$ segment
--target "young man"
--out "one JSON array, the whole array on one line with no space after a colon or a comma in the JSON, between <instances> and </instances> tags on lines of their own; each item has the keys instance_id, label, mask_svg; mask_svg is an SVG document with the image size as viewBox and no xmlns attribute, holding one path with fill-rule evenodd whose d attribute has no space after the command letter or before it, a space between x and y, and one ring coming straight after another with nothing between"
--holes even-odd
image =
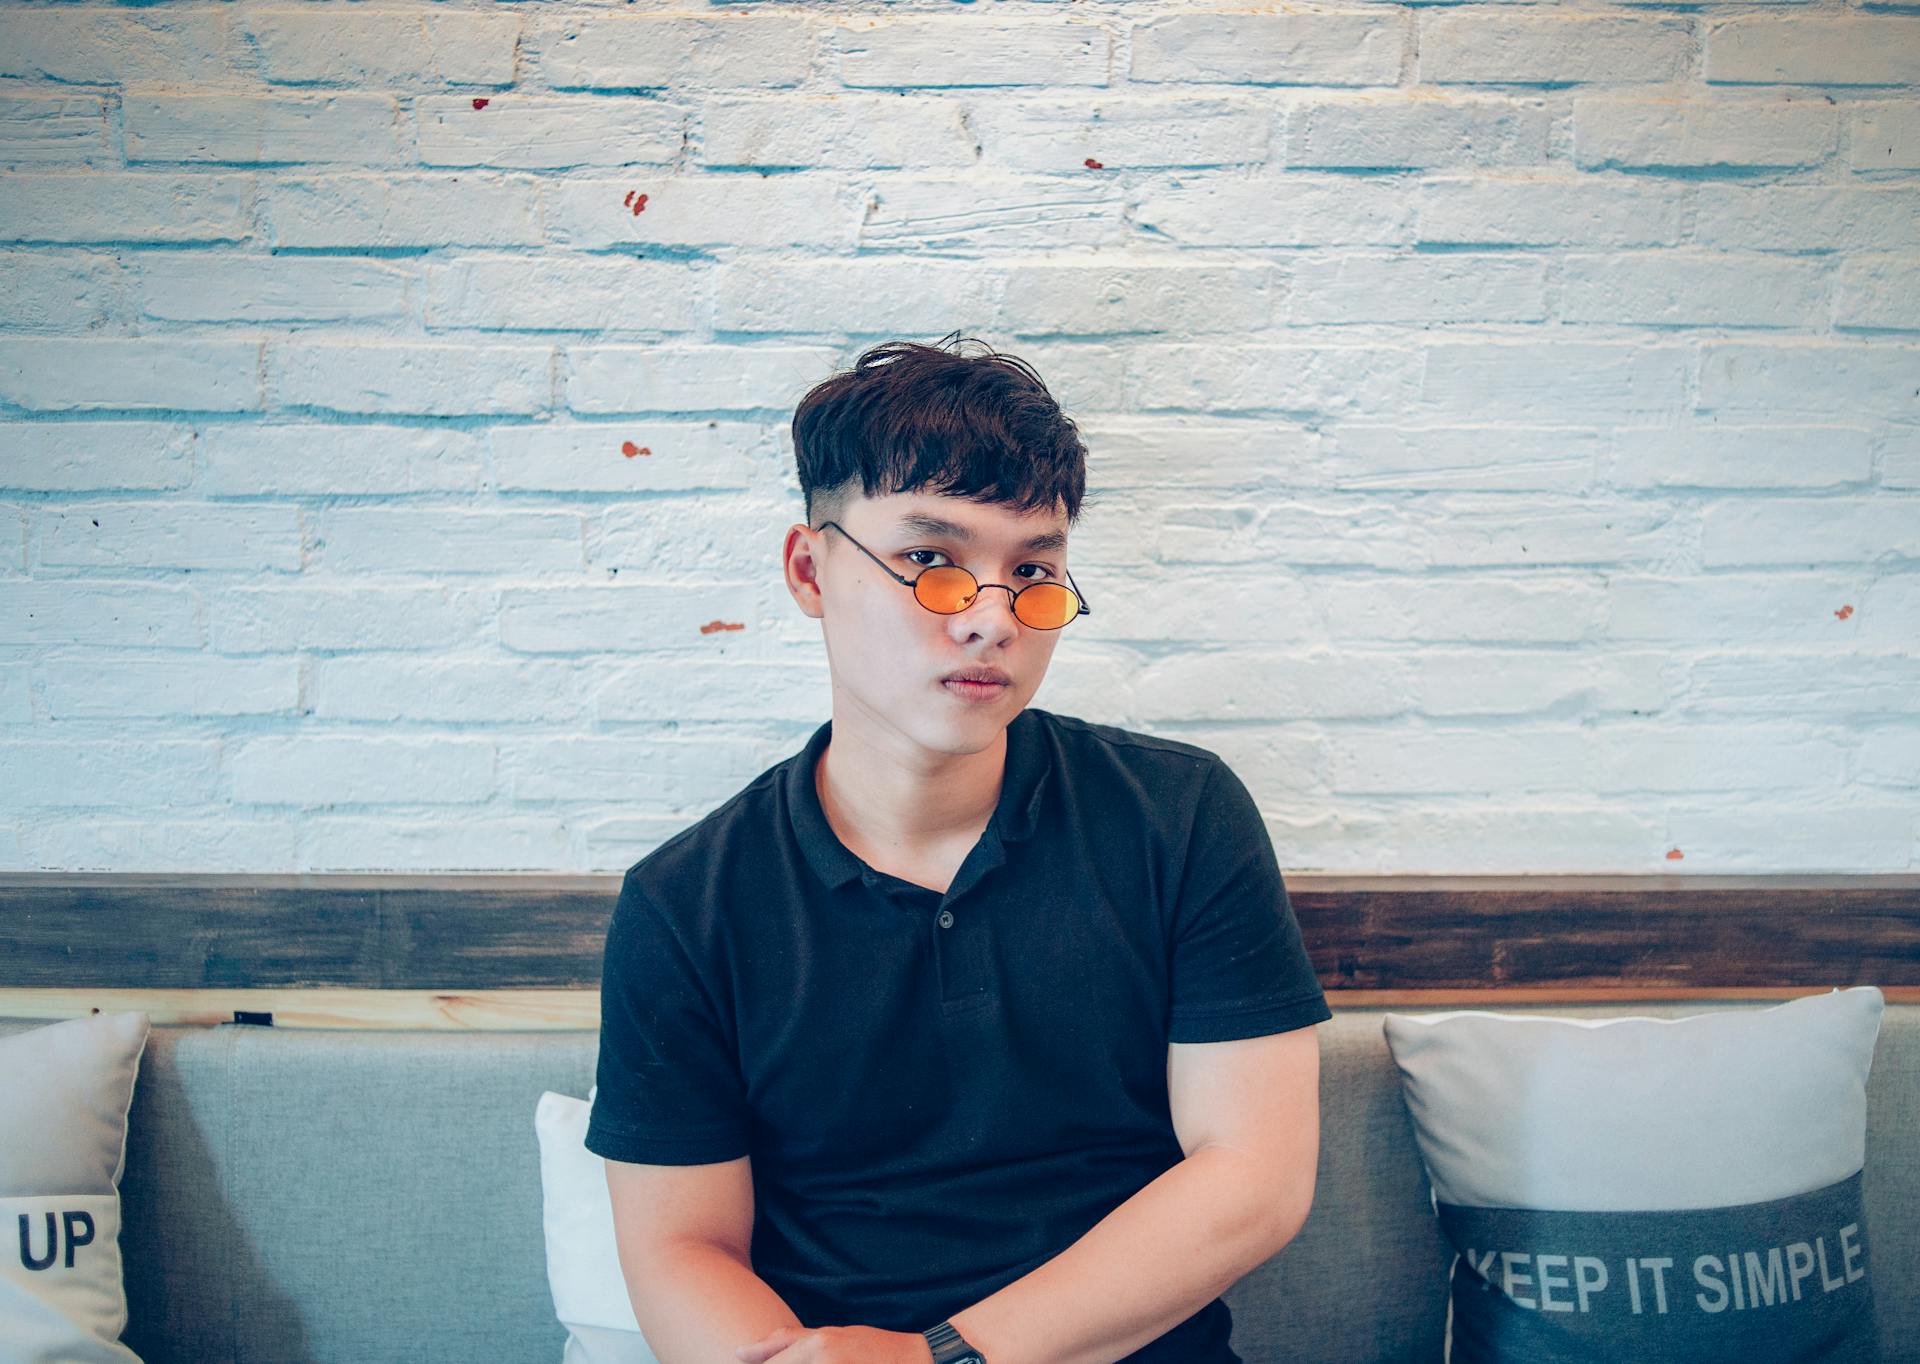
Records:
<instances>
[{"instance_id":1,"label":"young man","mask_svg":"<svg viewBox=\"0 0 1920 1364\"><path fill-rule=\"evenodd\" d=\"M802 400L792 426L807 519L786 532L785 582L802 611L820 621L830 664L832 715L802 748L628 870L606 941L597 1093L585 1145L605 1158L622 1267L640 1327L662 1363L933 1364L1237 1364L1223 1291L1294 1237L1311 1203L1318 1144L1316 1023L1330 1016L1304 950L1269 839L1250 793L1220 758L1201 747L1028 707L1064 629L1093 610L1067 570L1067 534L1083 500L1085 447L1037 375L1014 358L898 342L873 348ZM1119 579L1099 604L1113 611L1130 588Z\"/></svg>"}]
</instances>

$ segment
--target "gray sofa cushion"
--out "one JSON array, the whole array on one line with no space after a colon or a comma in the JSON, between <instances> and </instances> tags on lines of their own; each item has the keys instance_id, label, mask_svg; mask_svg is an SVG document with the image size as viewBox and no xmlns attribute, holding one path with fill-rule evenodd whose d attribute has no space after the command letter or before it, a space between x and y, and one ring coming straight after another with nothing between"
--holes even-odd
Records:
<instances>
[{"instance_id":1,"label":"gray sofa cushion","mask_svg":"<svg viewBox=\"0 0 1920 1364\"><path fill-rule=\"evenodd\" d=\"M130 1313L127 1341L149 1364L233 1361L490 1361L558 1364L566 1334L555 1320L545 1277L535 1106L543 1089L584 1096L594 1080L595 1032L306 1031L248 1027L153 1027L129 1121L123 1245ZM1444 1314L1446 1260L1378 1010L1340 1010L1323 1028L1323 1143L1314 1211L1294 1244L1228 1290L1236 1350L1248 1360L1436 1361ZM1920 1005L1889 1005L1870 1084L1866 1186L1888 1362L1920 1360L1920 1290L1920 1245ZM1701 1005L1552 1011L1673 1016ZM37 1024L0 1020L0 1033Z\"/></svg>"}]
</instances>

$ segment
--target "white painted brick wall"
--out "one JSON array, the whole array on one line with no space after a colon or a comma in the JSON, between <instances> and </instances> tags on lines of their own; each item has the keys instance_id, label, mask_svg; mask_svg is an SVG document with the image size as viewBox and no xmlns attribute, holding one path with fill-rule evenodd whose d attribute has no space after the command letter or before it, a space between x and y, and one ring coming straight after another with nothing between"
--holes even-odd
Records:
<instances>
[{"instance_id":1,"label":"white painted brick wall","mask_svg":"<svg viewBox=\"0 0 1920 1364\"><path fill-rule=\"evenodd\" d=\"M1288 870L1782 872L1910 869L1920 849L1920 11L1881 1L1341 5L1284 11L1111 0L785 4L186 1L166 6L0 4L0 868L151 870L619 870L795 748L828 711L820 635L779 583L781 532L801 514L786 423L801 392L876 340L965 330L1036 363L1088 436L1095 492L1073 559L1097 612L1068 630L1036 704L1213 746L1249 780Z\"/></svg>"}]
</instances>

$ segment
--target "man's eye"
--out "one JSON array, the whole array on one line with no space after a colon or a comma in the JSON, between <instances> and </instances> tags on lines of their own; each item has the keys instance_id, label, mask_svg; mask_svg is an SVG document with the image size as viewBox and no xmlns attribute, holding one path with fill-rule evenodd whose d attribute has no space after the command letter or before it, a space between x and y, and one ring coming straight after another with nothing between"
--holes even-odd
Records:
<instances>
[{"instance_id":1,"label":"man's eye","mask_svg":"<svg viewBox=\"0 0 1920 1364\"><path fill-rule=\"evenodd\" d=\"M917 565L923 567L929 567L933 566L920 560L912 559L913 555L931 555L941 558L945 557L942 552L925 549L917 549L903 552L903 556L908 558Z\"/></svg>"}]
</instances>

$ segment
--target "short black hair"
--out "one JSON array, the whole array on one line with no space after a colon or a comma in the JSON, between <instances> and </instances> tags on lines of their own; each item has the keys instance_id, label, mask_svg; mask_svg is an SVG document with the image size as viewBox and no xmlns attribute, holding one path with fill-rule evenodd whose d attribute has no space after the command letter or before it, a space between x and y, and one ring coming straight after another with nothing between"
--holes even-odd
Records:
<instances>
[{"instance_id":1,"label":"short black hair","mask_svg":"<svg viewBox=\"0 0 1920 1364\"><path fill-rule=\"evenodd\" d=\"M792 422L793 444L809 527L840 516L855 492L869 497L924 490L1030 512L1064 504L1070 526L1085 500L1085 448L1074 422L1066 416L1038 374L1026 362L953 331L934 346L902 340L879 343L860 354L850 370L838 372L811 389L798 404ZM965 354L968 342L980 347L980 353Z\"/></svg>"}]
</instances>

